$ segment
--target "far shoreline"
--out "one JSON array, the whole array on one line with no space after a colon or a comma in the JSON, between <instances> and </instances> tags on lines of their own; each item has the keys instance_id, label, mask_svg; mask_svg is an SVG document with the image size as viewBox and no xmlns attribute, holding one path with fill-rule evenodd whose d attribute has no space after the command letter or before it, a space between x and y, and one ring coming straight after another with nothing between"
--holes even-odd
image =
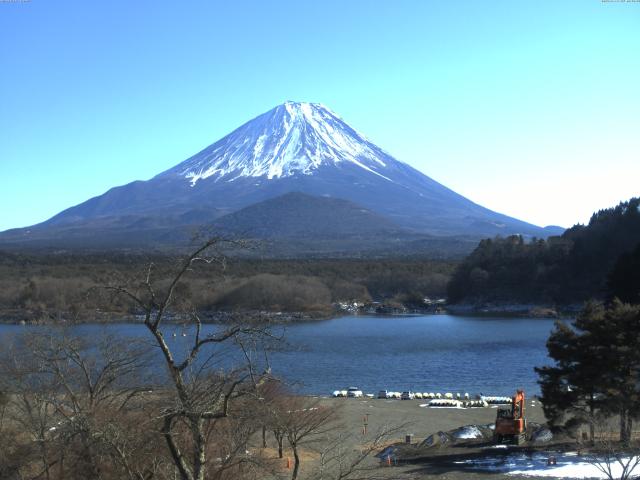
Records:
<instances>
[{"instance_id":1,"label":"far shoreline","mask_svg":"<svg viewBox=\"0 0 640 480\"><path fill-rule=\"evenodd\" d=\"M225 310L214 310L200 312L202 324L232 324L241 321L245 322L278 325L332 320L347 316L376 317L426 316L441 315L481 317L559 319L575 317L582 307L581 305L553 306L514 303L513 304L477 305L470 304L444 305L434 308L395 308L376 310L355 309L351 310L317 311L300 311L286 312L282 311L248 310L229 311ZM143 324L143 315L117 312L96 311L73 317L69 312L51 312L17 309L0 312L0 325L67 326L89 324ZM166 313L165 322L169 324L185 324L191 321L180 315Z\"/></svg>"}]
</instances>

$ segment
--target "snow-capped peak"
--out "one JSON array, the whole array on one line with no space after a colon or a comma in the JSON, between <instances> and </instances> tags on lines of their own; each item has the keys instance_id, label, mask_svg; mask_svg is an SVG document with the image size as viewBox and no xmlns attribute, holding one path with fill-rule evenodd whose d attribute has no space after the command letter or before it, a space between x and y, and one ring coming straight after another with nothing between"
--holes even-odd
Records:
<instances>
[{"instance_id":1,"label":"snow-capped peak","mask_svg":"<svg viewBox=\"0 0 640 480\"><path fill-rule=\"evenodd\" d=\"M310 175L323 166L338 165L344 162L349 162L371 173L389 180L384 174L388 155L347 124L327 107L317 103L294 102L288 101L248 122L214 144L161 175L178 175L189 180L192 186L201 180L211 177L216 180L232 181L240 177L265 177L269 179L293 176L297 174Z\"/></svg>"}]
</instances>

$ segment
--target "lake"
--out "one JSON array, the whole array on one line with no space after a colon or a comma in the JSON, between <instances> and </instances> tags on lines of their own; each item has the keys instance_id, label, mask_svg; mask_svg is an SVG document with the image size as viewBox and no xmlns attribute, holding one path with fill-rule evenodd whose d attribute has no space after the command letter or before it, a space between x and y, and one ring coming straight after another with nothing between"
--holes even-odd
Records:
<instances>
[{"instance_id":1,"label":"lake","mask_svg":"<svg viewBox=\"0 0 640 480\"><path fill-rule=\"evenodd\" d=\"M483 317L441 315L409 316L350 316L315 322L292 324L275 328L279 332L283 329L288 343L282 350L269 354L274 374L292 383L298 392L310 394L329 394L334 390L356 385L369 394L382 389L401 391L408 389L424 392L463 392L497 395L512 395L516 388L524 388L528 395L540 392L533 367L549 364L545 342L554 325L551 319ZM82 325L73 328L79 333L93 336L105 331L125 337L144 337L148 334L141 324L112 324L108 325ZM0 335L32 329L41 327L10 325L0 325ZM178 336L170 339L176 348L187 344L189 337L181 337L181 327L168 325L167 329L176 329Z\"/></svg>"}]
</instances>

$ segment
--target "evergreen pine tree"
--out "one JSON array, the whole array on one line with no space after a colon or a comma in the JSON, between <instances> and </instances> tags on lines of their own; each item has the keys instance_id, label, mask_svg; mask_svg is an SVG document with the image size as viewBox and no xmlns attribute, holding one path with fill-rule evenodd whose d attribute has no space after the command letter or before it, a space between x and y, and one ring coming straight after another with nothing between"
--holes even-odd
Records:
<instances>
[{"instance_id":1,"label":"evergreen pine tree","mask_svg":"<svg viewBox=\"0 0 640 480\"><path fill-rule=\"evenodd\" d=\"M620 440L626 443L630 442L633 420L640 412L640 306L634 306L615 300L608 308L594 302L588 303L572 324L558 322L547 343L549 356L555 361L555 365L535 368L539 375L545 413L551 424L559 424L568 413L576 419L591 423L597 414L620 416ZM594 433L591 428L591 441Z\"/></svg>"}]
</instances>

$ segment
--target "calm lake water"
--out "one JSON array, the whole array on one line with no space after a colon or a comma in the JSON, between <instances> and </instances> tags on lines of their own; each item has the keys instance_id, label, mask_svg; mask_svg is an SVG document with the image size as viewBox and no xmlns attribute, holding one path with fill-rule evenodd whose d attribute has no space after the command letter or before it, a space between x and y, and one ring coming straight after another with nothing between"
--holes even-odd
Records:
<instances>
[{"instance_id":1,"label":"calm lake water","mask_svg":"<svg viewBox=\"0 0 640 480\"><path fill-rule=\"evenodd\" d=\"M524 388L528 394L539 393L534 367L549 364L545 344L554 320L542 319L429 315L425 316L353 316L309 323L292 324L274 329L278 333L284 333L288 344L279 351L270 353L270 360L274 373L292 383L297 391L312 394L329 394L336 389L357 386L366 392L376 393L381 389L400 391L408 389L424 392L468 392L472 394L512 395L516 388ZM77 333L93 336L107 332L127 338L140 337L145 338L148 334L141 324L113 324L108 326L98 325L83 325L74 328ZM177 338L170 338L175 347L186 346L189 339L189 330L184 338L180 327L167 326L176 329ZM39 328L0 324L0 337L10 333Z\"/></svg>"}]
</instances>

